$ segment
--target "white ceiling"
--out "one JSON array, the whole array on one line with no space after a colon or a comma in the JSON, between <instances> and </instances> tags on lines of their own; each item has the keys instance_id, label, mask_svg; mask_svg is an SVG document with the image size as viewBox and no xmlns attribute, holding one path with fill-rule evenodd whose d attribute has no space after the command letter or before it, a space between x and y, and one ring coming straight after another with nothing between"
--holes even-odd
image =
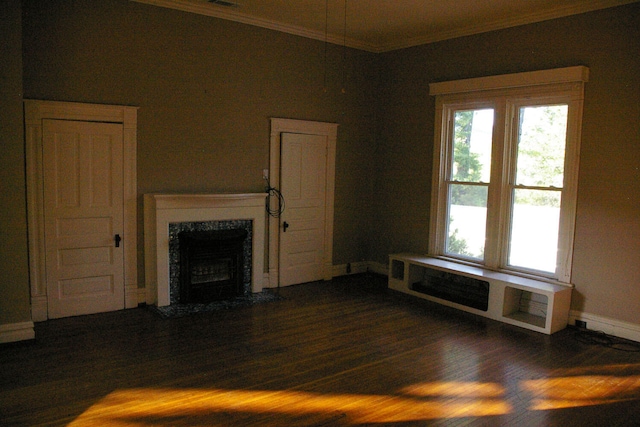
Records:
<instances>
[{"instance_id":1,"label":"white ceiling","mask_svg":"<svg viewBox=\"0 0 640 427\"><path fill-rule=\"evenodd\" d=\"M640 0L225 0L232 6L221 6L205 0L132 0L139 2L211 16L289 33L373 52L383 52L442 40L562 17L635 2Z\"/></svg>"}]
</instances>

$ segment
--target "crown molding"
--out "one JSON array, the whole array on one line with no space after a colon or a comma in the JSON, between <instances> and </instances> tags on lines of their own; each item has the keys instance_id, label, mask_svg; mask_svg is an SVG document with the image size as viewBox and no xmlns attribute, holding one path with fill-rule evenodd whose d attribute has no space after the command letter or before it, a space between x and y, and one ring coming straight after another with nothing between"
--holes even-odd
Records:
<instances>
[{"instance_id":1,"label":"crown molding","mask_svg":"<svg viewBox=\"0 0 640 427\"><path fill-rule=\"evenodd\" d=\"M343 35L327 34L321 31L312 30L302 27L269 20L242 13L230 8L216 8L212 7L207 3L195 3L183 0L130 0L130 1L183 11L227 20L250 25L308 38L325 42L371 52L378 53L379 51L378 47L369 43L349 37L344 37Z\"/></svg>"},{"instance_id":2,"label":"crown molding","mask_svg":"<svg viewBox=\"0 0 640 427\"><path fill-rule=\"evenodd\" d=\"M499 19L488 22L479 23L433 32L427 35L400 40L384 44L376 44L350 37L313 30L298 26L265 19L240 12L233 8L213 7L207 2L197 3L187 0L130 0L130 1L163 7L232 21L264 28L321 41L375 53L380 53L407 48L430 43L503 29L590 12L597 10L638 2L638 0L586 0L567 6L560 6L542 11L510 18Z\"/></svg>"},{"instance_id":3,"label":"crown molding","mask_svg":"<svg viewBox=\"0 0 640 427\"><path fill-rule=\"evenodd\" d=\"M608 8L615 7L638 2L638 0L595 0L581 2L577 4L566 6L505 19L500 19L488 22L478 23L449 30L437 31L427 35L408 39L383 45L377 47L377 52L386 52L462 37L519 26L561 18Z\"/></svg>"}]
</instances>

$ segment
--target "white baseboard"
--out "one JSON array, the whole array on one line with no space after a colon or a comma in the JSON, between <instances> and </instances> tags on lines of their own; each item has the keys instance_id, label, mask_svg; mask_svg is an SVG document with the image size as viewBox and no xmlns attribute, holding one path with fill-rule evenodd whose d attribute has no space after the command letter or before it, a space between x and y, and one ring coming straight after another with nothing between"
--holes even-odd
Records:
<instances>
[{"instance_id":1,"label":"white baseboard","mask_svg":"<svg viewBox=\"0 0 640 427\"><path fill-rule=\"evenodd\" d=\"M357 262L345 264L335 265L332 266L332 277L337 277L368 272L372 272L384 275L388 275L388 267L384 264L362 261L364 262ZM268 273L264 273L263 280L263 288L277 288L278 284L275 278L277 275L277 270L273 269Z\"/></svg>"},{"instance_id":2,"label":"white baseboard","mask_svg":"<svg viewBox=\"0 0 640 427\"><path fill-rule=\"evenodd\" d=\"M375 262L369 262L368 265L368 270L374 273L386 276L390 275L389 274L388 264L386 264Z\"/></svg>"},{"instance_id":3,"label":"white baseboard","mask_svg":"<svg viewBox=\"0 0 640 427\"><path fill-rule=\"evenodd\" d=\"M343 276L347 275L363 273L368 271L368 262L355 262L353 263L344 264L338 265L333 265L332 273L333 277Z\"/></svg>"},{"instance_id":4,"label":"white baseboard","mask_svg":"<svg viewBox=\"0 0 640 427\"><path fill-rule=\"evenodd\" d=\"M587 322L587 330L600 331L613 336L638 342L640 342L640 325L621 321L578 311L571 310L569 316L569 324L574 326L576 320Z\"/></svg>"},{"instance_id":5,"label":"white baseboard","mask_svg":"<svg viewBox=\"0 0 640 427\"><path fill-rule=\"evenodd\" d=\"M0 343L5 343L21 341L34 339L35 337L34 323L32 321L23 322L17 323L0 325Z\"/></svg>"},{"instance_id":6,"label":"white baseboard","mask_svg":"<svg viewBox=\"0 0 640 427\"><path fill-rule=\"evenodd\" d=\"M363 273L367 272L371 272L383 275L388 276L388 267L384 264L373 262L355 262L355 263L336 265L333 266L333 277L345 276L346 275Z\"/></svg>"}]
</instances>

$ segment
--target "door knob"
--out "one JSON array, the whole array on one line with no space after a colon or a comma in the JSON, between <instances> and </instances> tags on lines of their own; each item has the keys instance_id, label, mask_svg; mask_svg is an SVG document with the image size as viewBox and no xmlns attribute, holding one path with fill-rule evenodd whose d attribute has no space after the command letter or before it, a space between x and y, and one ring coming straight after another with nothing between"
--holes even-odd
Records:
<instances>
[{"instance_id":1,"label":"door knob","mask_svg":"<svg viewBox=\"0 0 640 427\"><path fill-rule=\"evenodd\" d=\"M120 246L121 238L119 234L116 234L114 240L115 238L115 246L116 248Z\"/></svg>"},{"instance_id":2,"label":"door knob","mask_svg":"<svg viewBox=\"0 0 640 427\"><path fill-rule=\"evenodd\" d=\"M285 220L283 223L283 231L286 232L288 227L289 227L289 225Z\"/></svg>"}]
</instances>

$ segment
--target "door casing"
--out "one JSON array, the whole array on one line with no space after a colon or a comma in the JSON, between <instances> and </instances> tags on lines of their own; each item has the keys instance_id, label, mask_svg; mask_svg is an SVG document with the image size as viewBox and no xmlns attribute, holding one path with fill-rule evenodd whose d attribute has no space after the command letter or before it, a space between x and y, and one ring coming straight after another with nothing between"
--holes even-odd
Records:
<instances>
[{"instance_id":1,"label":"door casing","mask_svg":"<svg viewBox=\"0 0 640 427\"><path fill-rule=\"evenodd\" d=\"M333 231L335 182L336 145L338 124L332 123L276 118L271 118L270 153L270 185L275 188L280 188L281 150L281 133L295 133L327 136L327 152L325 206L325 232L323 256L323 280L330 280L333 276ZM280 229L280 219L268 216L269 242L269 287L278 287L279 283Z\"/></svg>"},{"instance_id":2,"label":"door casing","mask_svg":"<svg viewBox=\"0 0 640 427\"><path fill-rule=\"evenodd\" d=\"M144 290L139 293L137 281L137 211L136 198L137 194L136 171L137 125L137 107L34 100L25 100L25 134L26 156L27 194L28 241L32 317L33 321L43 321L48 319L47 289L45 261L44 217L43 135L43 120L48 119L116 123L123 124L124 150L123 162L124 172L124 233L122 242L124 247L124 264L125 308L137 307L139 294L144 296Z\"/></svg>"}]
</instances>

